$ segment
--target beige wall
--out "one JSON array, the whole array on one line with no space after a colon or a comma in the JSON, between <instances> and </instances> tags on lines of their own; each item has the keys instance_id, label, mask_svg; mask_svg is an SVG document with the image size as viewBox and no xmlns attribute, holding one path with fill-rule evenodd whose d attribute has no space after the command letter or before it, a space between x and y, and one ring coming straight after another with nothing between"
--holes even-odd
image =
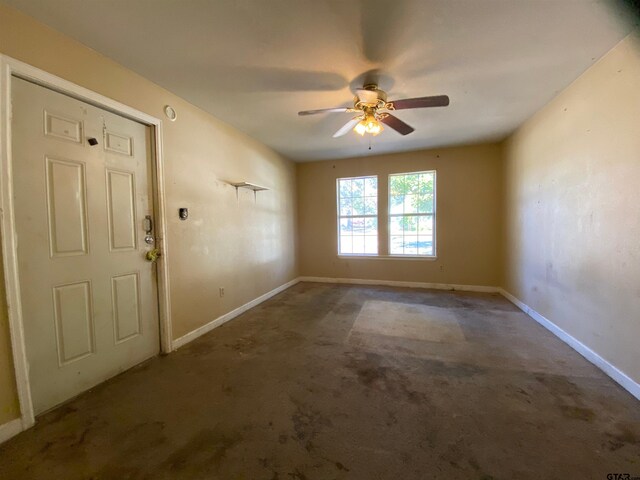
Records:
<instances>
[{"instance_id":1,"label":"beige wall","mask_svg":"<svg viewBox=\"0 0 640 480\"><path fill-rule=\"evenodd\" d=\"M526 123L505 143L506 251L504 285L507 290L634 379L640 383L640 186L640 43L638 37L629 36Z\"/></svg>"},{"instance_id":2,"label":"beige wall","mask_svg":"<svg viewBox=\"0 0 640 480\"><path fill-rule=\"evenodd\" d=\"M335 161L324 161L298 164L298 222L300 274L305 276L406 281L418 282L498 286L501 267L500 257L501 179L502 170L500 146L495 144L481 145L366 157ZM337 256L336 178L378 174L379 196L380 253L387 251L387 179L389 174L433 169L437 170L437 260L407 260L372 258L346 258Z\"/></svg>"},{"instance_id":3,"label":"beige wall","mask_svg":"<svg viewBox=\"0 0 640 480\"><path fill-rule=\"evenodd\" d=\"M159 118L163 118L163 107L170 103L178 113L177 122L164 121L164 144L170 261L172 316L174 339L296 277L295 242L295 165L264 146L154 84L80 44L7 7L0 5L0 53L13 57ZM11 365L5 309L0 309L0 424L18 415ZM248 181L267 186L272 190L258 193L256 201L250 191L240 191L239 195L224 181ZM190 217L185 223L177 219L178 207L189 207ZM219 298L217 289L225 286L225 298Z\"/></svg>"},{"instance_id":4,"label":"beige wall","mask_svg":"<svg viewBox=\"0 0 640 480\"><path fill-rule=\"evenodd\" d=\"M640 56L637 36L627 38L516 132L504 145L504 169L501 146L493 144L301 164L297 167L264 146L177 97L93 51L11 9L0 5L0 52L23 61L162 119L162 107L169 103L178 111L178 122L164 122L167 202L169 229L172 310L175 339L297 276L296 247L299 251L300 275L478 285L499 284L640 382L639 318L640 306L640 97ZM337 258L335 178L378 174L381 188L381 237L385 243L386 179L387 174L432 169L438 171L438 258L434 261ZM3 289L0 283L0 424L18 416ZM250 192L240 192L239 199L225 180L244 180L266 185L272 190L258 194L256 202ZM190 208L190 220L181 223L177 218L178 207ZM226 287L225 298L217 297L218 286ZM298 205L298 246L296 242L296 201Z\"/></svg>"}]
</instances>

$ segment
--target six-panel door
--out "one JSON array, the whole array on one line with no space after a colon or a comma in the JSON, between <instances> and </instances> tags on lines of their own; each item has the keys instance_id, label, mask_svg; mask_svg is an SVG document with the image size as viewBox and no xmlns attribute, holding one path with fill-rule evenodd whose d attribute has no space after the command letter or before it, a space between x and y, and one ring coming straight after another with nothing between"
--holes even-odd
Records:
<instances>
[{"instance_id":1,"label":"six-panel door","mask_svg":"<svg viewBox=\"0 0 640 480\"><path fill-rule=\"evenodd\" d=\"M144 216L153 216L149 129L141 124L21 79L14 79L12 98L12 135L14 202L17 235L20 285L29 375L35 413L41 413L159 352L159 338L155 268L145 258L145 252L153 247L145 243Z\"/></svg>"}]
</instances>

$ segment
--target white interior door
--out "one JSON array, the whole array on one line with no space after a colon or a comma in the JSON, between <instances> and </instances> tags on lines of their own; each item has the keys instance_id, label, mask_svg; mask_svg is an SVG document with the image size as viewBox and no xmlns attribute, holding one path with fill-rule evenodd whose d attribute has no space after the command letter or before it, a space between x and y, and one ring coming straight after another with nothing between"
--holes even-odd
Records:
<instances>
[{"instance_id":1,"label":"white interior door","mask_svg":"<svg viewBox=\"0 0 640 480\"><path fill-rule=\"evenodd\" d=\"M158 306L155 268L144 256L153 246L145 244L146 216L153 218L152 171L150 167L150 131L146 126L59 93L17 78L12 81L12 135L14 206L18 247L18 261L25 339L34 412L41 413L159 352Z\"/></svg>"}]
</instances>

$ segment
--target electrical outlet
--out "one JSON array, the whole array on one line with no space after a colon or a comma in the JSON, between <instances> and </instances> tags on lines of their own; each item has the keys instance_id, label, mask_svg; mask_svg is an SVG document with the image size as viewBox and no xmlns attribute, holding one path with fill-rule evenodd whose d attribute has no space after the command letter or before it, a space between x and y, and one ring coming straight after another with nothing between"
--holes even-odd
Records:
<instances>
[{"instance_id":1,"label":"electrical outlet","mask_svg":"<svg viewBox=\"0 0 640 480\"><path fill-rule=\"evenodd\" d=\"M219 290L219 295L220 297L224 297L225 293L225 291L224 287L220 287Z\"/></svg>"},{"instance_id":2,"label":"electrical outlet","mask_svg":"<svg viewBox=\"0 0 640 480\"><path fill-rule=\"evenodd\" d=\"M440 271L443 272L444 271L444 267L442 264L440 267Z\"/></svg>"}]
</instances>

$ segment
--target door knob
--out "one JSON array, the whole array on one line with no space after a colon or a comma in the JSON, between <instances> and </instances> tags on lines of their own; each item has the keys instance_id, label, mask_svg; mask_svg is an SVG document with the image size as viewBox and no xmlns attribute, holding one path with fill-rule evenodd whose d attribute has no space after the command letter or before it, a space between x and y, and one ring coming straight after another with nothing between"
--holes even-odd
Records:
<instances>
[{"instance_id":1,"label":"door knob","mask_svg":"<svg viewBox=\"0 0 640 480\"><path fill-rule=\"evenodd\" d=\"M147 251L145 256L146 260L152 263L155 263L161 255L160 250L156 248L154 248L153 250Z\"/></svg>"}]
</instances>

